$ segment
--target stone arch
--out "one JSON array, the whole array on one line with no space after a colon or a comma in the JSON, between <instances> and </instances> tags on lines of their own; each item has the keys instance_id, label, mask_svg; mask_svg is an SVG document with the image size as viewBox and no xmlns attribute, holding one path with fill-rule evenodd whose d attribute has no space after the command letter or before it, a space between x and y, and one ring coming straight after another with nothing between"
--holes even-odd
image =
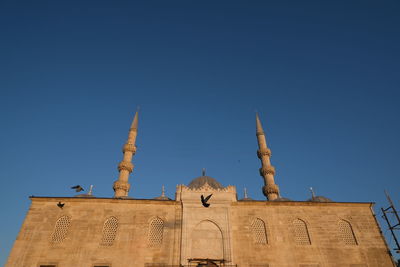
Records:
<instances>
[{"instance_id":1,"label":"stone arch","mask_svg":"<svg viewBox=\"0 0 400 267\"><path fill-rule=\"evenodd\" d=\"M193 229L191 235L191 258L210 259L224 259L224 239L223 232L219 226L214 222L210 220L203 220L198 223Z\"/></svg>"},{"instance_id":2,"label":"stone arch","mask_svg":"<svg viewBox=\"0 0 400 267\"><path fill-rule=\"evenodd\" d=\"M343 243L347 245L358 245L353 229L350 222L342 219L340 219L338 223L339 233L340 238Z\"/></svg>"}]
</instances>

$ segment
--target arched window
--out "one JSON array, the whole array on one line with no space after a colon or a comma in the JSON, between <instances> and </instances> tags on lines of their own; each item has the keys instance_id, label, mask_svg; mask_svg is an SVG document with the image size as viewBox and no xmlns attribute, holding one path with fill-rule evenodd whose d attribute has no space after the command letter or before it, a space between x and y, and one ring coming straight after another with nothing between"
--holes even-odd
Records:
<instances>
[{"instance_id":1,"label":"arched window","mask_svg":"<svg viewBox=\"0 0 400 267\"><path fill-rule=\"evenodd\" d=\"M164 220L163 222L163 220L157 217L150 222L149 229L148 237L149 245L152 246L156 246L161 244L163 239Z\"/></svg>"},{"instance_id":2,"label":"arched window","mask_svg":"<svg viewBox=\"0 0 400 267\"><path fill-rule=\"evenodd\" d=\"M294 232L295 242L300 245L310 245L311 243L306 223L302 220L298 219L295 219L293 222Z\"/></svg>"},{"instance_id":3,"label":"arched window","mask_svg":"<svg viewBox=\"0 0 400 267\"><path fill-rule=\"evenodd\" d=\"M349 222L344 220L340 220L338 224L339 228L340 237L343 243L347 245L357 245L357 241L354 234L353 230L350 223Z\"/></svg>"},{"instance_id":4,"label":"arched window","mask_svg":"<svg viewBox=\"0 0 400 267\"><path fill-rule=\"evenodd\" d=\"M66 237L69 229L70 223L70 217L66 216L61 216L57 221L55 225L54 231L51 238L51 242L54 243L61 243Z\"/></svg>"},{"instance_id":5,"label":"arched window","mask_svg":"<svg viewBox=\"0 0 400 267\"><path fill-rule=\"evenodd\" d=\"M99 243L103 246L112 246L116 236L118 227L118 219L114 217L110 217L105 221L103 226L101 243Z\"/></svg>"},{"instance_id":6,"label":"arched window","mask_svg":"<svg viewBox=\"0 0 400 267\"><path fill-rule=\"evenodd\" d=\"M264 221L258 218L255 218L251 224L251 227L254 243L259 244L267 244L268 241L267 240L266 227Z\"/></svg>"}]
</instances>

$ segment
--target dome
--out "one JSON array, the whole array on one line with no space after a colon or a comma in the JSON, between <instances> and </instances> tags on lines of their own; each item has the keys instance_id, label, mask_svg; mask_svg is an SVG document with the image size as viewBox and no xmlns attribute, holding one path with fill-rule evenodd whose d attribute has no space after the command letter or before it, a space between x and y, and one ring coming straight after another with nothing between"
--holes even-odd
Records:
<instances>
[{"instance_id":1,"label":"dome","mask_svg":"<svg viewBox=\"0 0 400 267\"><path fill-rule=\"evenodd\" d=\"M307 201L316 202L333 202L332 200L323 196L317 196L313 197L307 200Z\"/></svg>"},{"instance_id":2,"label":"dome","mask_svg":"<svg viewBox=\"0 0 400 267\"><path fill-rule=\"evenodd\" d=\"M211 187L215 189L223 189L224 187L217 181L213 178L208 176L201 176L192 180L188 186L189 188L194 189L198 189L205 185L206 183Z\"/></svg>"},{"instance_id":3,"label":"dome","mask_svg":"<svg viewBox=\"0 0 400 267\"><path fill-rule=\"evenodd\" d=\"M281 197L278 198L271 201L281 202L288 201L293 201L287 198Z\"/></svg>"},{"instance_id":4,"label":"dome","mask_svg":"<svg viewBox=\"0 0 400 267\"><path fill-rule=\"evenodd\" d=\"M158 200L171 200L171 199L165 196L158 196L160 197L156 197L153 199Z\"/></svg>"}]
</instances>

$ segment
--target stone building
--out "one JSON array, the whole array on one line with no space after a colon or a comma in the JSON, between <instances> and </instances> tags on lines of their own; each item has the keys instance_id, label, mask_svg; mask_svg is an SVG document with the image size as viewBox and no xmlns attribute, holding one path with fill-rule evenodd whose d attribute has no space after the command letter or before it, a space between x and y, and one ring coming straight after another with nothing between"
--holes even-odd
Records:
<instances>
[{"instance_id":1,"label":"stone building","mask_svg":"<svg viewBox=\"0 0 400 267\"><path fill-rule=\"evenodd\" d=\"M138 115L136 112L129 134L127 143L123 147L123 159L119 165L119 178L113 185L115 196L111 198L94 197L91 193L70 197L31 197L32 203L6 264L7 267L88 267L195 266L286 267L362 267L395 266L372 210L373 203L335 202L321 196L314 196L307 201L293 201L280 197L279 189L274 180L275 169L270 162L271 152L267 145L260 119L256 116L256 133L259 147L257 154L261 161L260 174L264 181L263 193L266 197L265 201L252 200L246 196L239 200L234 186L225 187L213 178L203 175L194 179L187 185L178 185L173 200L163 196L153 199L137 199L128 197L129 187L128 177L133 170L132 158L136 151L135 143L138 126Z\"/></svg>"}]
</instances>

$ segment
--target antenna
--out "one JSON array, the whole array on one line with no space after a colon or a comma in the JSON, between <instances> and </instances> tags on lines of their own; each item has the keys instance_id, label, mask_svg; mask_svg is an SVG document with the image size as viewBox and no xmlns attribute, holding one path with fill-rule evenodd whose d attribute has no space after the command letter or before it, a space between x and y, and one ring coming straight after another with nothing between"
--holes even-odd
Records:
<instances>
[{"instance_id":1,"label":"antenna","mask_svg":"<svg viewBox=\"0 0 400 267\"><path fill-rule=\"evenodd\" d=\"M248 198L247 189L248 188L244 187L244 198L247 199Z\"/></svg>"},{"instance_id":2,"label":"antenna","mask_svg":"<svg viewBox=\"0 0 400 267\"><path fill-rule=\"evenodd\" d=\"M390 206L387 208L386 209L382 208L381 209L383 213L382 217L386 220L387 223L397 247L393 249L397 252L395 253L400 253L400 245L394 230L400 230L400 219L398 214L389 195L386 190L384 191L389 203L390 203ZM388 218L387 214L388 214L390 213L394 214L396 218L395 222L391 222Z\"/></svg>"}]
</instances>

